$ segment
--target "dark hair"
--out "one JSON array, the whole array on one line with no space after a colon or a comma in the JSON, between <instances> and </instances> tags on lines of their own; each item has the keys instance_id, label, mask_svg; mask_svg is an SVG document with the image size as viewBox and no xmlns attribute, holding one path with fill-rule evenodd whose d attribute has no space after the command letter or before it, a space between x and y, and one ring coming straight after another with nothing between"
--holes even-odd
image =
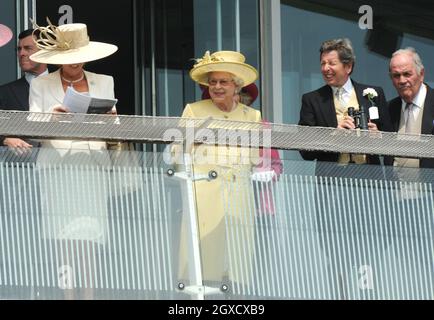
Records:
<instances>
[{"instance_id":1,"label":"dark hair","mask_svg":"<svg viewBox=\"0 0 434 320\"><path fill-rule=\"evenodd\" d=\"M352 66L352 72L355 64L355 59L356 59L352 45L350 40L346 38L341 39L336 39L328 40L323 42L320 48L320 59L323 53L327 53L331 51L337 51L340 60L343 64Z\"/></svg>"},{"instance_id":2,"label":"dark hair","mask_svg":"<svg viewBox=\"0 0 434 320\"><path fill-rule=\"evenodd\" d=\"M20 33L19 32L18 39L20 40L29 36L31 36L34 30L35 29L27 29L25 30ZM35 33L36 38L39 34L39 31L38 30Z\"/></svg>"}]
</instances>

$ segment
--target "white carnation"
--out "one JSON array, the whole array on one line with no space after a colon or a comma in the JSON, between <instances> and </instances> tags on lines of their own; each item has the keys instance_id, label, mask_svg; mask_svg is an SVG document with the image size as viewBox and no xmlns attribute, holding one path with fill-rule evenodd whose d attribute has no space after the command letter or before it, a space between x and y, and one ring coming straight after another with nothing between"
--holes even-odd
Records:
<instances>
[{"instance_id":1,"label":"white carnation","mask_svg":"<svg viewBox=\"0 0 434 320\"><path fill-rule=\"evenodd\" d=\"M363 96L368 96L368 99L372 100L374 98L378 96L378 95L375 89L371 88L365 88L367 89L363 90Z\"/></svg>"}]
</instances>

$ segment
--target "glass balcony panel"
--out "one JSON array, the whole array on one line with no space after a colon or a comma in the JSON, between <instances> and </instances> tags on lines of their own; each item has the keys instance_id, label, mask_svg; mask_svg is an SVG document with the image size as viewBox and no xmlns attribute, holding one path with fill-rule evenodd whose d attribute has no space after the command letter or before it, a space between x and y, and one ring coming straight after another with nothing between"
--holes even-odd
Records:
<instances>
[{"instance_id":1,"label":"glass balcony panel","mask_svg":"<svg viewBox=\"0 0 434 320\"><path fill-rule=\"evenodd\" d=\"M275 176L265 168L258 169L258 161L253 156L247 164L198 163L194 157L192 166L187 162L172 172L163 154L121 151L113 165L109 153L91 150L70 154L60 162L58 153L69 151L34 148L30 154L16 156L13 150L2 148L0 152L0 294L3 299L289 299L431 299L433 290L433 221L432 170L361 165L339 165L332 163L286 160L271 163Z\"/></svg>"},{"instance_id":2,"label":"glass balcony panel","mask_svg":"<svg viewBox=\"0 0 434 320\"><path fill-rule=\"evenodd\" d=\"M228 262L228 273L245 277L242 282L235 276L228 281L234 295L252 299L432 299L434 262L432 256L434 241L434 222L431 216L434 206L432 188L432 169L402 169L369 165L356 165L338 166L334 163L319 163L307 161L282 160L283 173L273 178L253 179L247 172L244 179L249 182L253 197L240 197L241 179L222 184L222 194L236 194L238 197L228 197L225 206L225 220ZM245 210L240 220L233 219L233 209L242 205Z\"/></svg>"},{"instance_id":3,"label":"glass balcony panel","mask_svg":"<svg viewBox=\"0 0 434 320\"><path fill-rule=\"evenodd\" d=\"M2 199L0 207L0 294L2 299L186 299L191 298L178 289L178 248L182 211L181 184L167 174L167 168L160 154L122 151L115 165L104 161L111 156L107 151L93 150L75 150L73 155L71 150L33 149L31 155L15 157L12 150L1 148L0 153L1 160L0 167L0 194ZM60 160L59 153L70 153Z\"/></svg>"}]
</instances>

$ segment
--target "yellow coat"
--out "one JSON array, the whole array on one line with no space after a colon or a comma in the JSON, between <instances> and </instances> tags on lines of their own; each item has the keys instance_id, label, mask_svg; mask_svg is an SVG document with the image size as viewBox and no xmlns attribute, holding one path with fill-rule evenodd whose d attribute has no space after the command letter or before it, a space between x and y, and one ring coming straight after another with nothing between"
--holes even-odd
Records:
<instances>
[{"instance_id":1,"label":"yellow coat","mask_svg":"<svg viewBox=\"0 0 434 320\"><path fill-rule=\"evenodd\" d=\"M258 150L249 148L203 145L196 145L191 152L193 160L193 173L207 173L212 170L216 171L218 175L217 179L210 181L198 181L193 184L196 197L198 221L200 239L203 276L204 280L221 282L228 278L237 282L245 284L251 282L248 278L251 274L247 269L251 268L251 255L253 251L253 226L254 220L251 214L254 210L254 204L249 176L253 165L251 157L258 157ZM262 121L260 112L250 107L240 104L230 112L224 112L214 105L211 100L203 100L186 106L182 115L185 118L209 118L256 122ZM187 252L185 235L182 231L180 254L180 273L182 278L188 278L187 267L185 259ZM225 214L229 228L229 234L226 233L225 222ZM242 249L247 245L247 250ZM244 245L241 248L238 243ZM228 252L228 244L230 244L230 248Z\"/></svg>"}]
</instances>

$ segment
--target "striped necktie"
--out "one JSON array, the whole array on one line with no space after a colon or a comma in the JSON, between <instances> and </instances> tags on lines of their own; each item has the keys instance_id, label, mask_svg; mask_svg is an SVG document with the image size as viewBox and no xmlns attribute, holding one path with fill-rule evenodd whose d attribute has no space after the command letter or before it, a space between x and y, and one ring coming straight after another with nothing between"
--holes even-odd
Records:
<instances>
[{"instance_id":1,"label":"striped necktie","mask_svg":"<svg viewBox=\"0 0 434 320\"><path fill-rule=\"evenodd\" d=\"M407 115L405 126L405 133L413 134L417 134L416 121L413 111L415 107L413 103L407 103L405 107L405 108Z\"/></svg>"},{"instance_id":2,"label":"striped necktie","mask_svg":"<svg viewBox=\"0 0 434 320\"><path fill-rule=\"evenodd\" d=\"M341 87L337 88L337 89L335 93L335 96L340 105L339 109L343 112L346 110L344 98L343 99L344 89Z\"/></svg>"},{"instance_id":3,"label":"striped necktie","mask_svg":"<svg viewBox=\"0 0 434 320\"><path fill-rule=\"evenodd\" d=\"M342 104L344 103L343 97L344 89L342 87L338 87L340 88L336 88L338 89L336 90L335 95L338 101Z\"/></svg>"}]
</instances>

